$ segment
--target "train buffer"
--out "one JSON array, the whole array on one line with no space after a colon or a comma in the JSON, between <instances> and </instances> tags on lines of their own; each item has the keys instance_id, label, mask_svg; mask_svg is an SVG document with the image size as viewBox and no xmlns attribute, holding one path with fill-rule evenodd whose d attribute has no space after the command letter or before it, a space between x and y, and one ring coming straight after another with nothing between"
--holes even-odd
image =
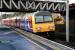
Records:
<instances>
[{"instance_id":1,"label":"train buffer","mask_svg":"<svg viewBox=\"0 0 75 50\"><path fill-rule=\"evenodd\" d=\"M5 27L4 25L3 27L0 27L0 50L74 50L75 49L69 48L69 47L60 44L49 40L51 40L46 39L28 32L26 32L22 30L15 28L15 30L13 30L14 28L13 29L10 29L9 27ZM16 30L16 31L15 30ZM55 44L56 43L56 44Z\"/></svg>"}]
</instances>

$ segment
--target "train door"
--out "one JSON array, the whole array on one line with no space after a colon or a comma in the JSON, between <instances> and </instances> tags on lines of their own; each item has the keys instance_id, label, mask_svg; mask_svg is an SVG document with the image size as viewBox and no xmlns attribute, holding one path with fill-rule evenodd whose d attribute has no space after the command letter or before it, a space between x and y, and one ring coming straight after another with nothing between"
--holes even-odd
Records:
<instances>
[{"instance_id":1,"label":"train door","mask_svg":"<svg viewBox=\"0 0 75 50\"><path fill-rule=\"evenodd\" d=\"M18 17L16 17L16 27L19 28L20 26L20 18Z\"/></svg>"},{"instance_id":2,"label":"train door","mask_svg":"<svg viewBox=\"0 0 75 50\"><path fill-rule=\"evenodd\" d=\"M17 27L20 27L20 19L17 19Z\"/></svg>"},{"instance_id":3,"label":"train door","mask_svg":"<svg viewBox=\"0 0 75 50\"><path fill-rule=\"evenodd\" d=\"M21 23L22 29L25 29L25 21L23 17Z\"/></svg>"},{"instance_id":4,"label":"train door","mask_svg":"<svg viewBox=\"0 0 75 50\"><path fill-rule=\"evenodd\" d=\"M21 17L20 24L20 28L23 29L23 19Z\"/></svg>"},{"instance_id":5,"label":"train door","mask_svg":"<svg viewBox=\"0 0 75 50\"><path fill-rule=\"evenodd\" d=\"M24 16L22 20L24 20L22 22L24 31L25 29L26 31L25 26L25 19Z\"/></svg>"},{"instance_id":6,"label":"train door","mask_svg":"<svg viewBox=\"0 0 75 50\"><path fill-rule=\"evenodd\" d=\"M28 31L28 19L25 19L25 30Z\"/></svg>"},{"instance_id":7,"label":"train door","mask_svg":"<svg viewBox=\"0 0 75 50\"><path fill-rule=\"evenodd\" d=\"M28 27L29 31L32 31L32 19L30 17L28 20Z\"/></svg>"}]
</instances>

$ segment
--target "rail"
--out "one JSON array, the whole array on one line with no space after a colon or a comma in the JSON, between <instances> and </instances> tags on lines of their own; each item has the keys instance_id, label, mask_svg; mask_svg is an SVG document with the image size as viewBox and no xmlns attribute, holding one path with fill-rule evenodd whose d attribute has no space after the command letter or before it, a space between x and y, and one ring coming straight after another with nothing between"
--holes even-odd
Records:
<instances>
[{"instance_id":1,"label":"rail","mask_svg":"<svg viewBox=\"0 0 75 50\"><path fill-rule=\"evenodd\" d=\"M75 50L75 49L68 47L59 43L55 42L51 40L49 40L47 39L34 34L21 30L22 29L12 28L18 32L22 33L23 35L28 37L31 38L31 39L36 41L49 47L54 49L55 50Z\"/></svg>"}]
</instances>

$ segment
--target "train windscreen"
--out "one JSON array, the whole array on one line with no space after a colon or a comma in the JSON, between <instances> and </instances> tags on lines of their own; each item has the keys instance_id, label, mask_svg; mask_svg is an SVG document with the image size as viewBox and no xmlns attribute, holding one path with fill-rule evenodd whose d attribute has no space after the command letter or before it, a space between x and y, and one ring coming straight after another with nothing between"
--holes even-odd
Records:
<instances>
[{"instance_id":1,"label":"train windscreen","mask_svg":"<svg viewBox=\"0 0 75 50\"><path fill-rule=\"evenodd\" d=\"M50 16L36 16L35 18L35 22L38 23L50 22L52 21L52 17Z\"/></svg>"},{"instance_id":2,"label":"train windscreen","mask_svg":"<svg viewBox=\"0 0 75 50\"><path fill-rule=\"evenodd\" d=\"M50 21L48 22L52 21L52 17L50 16L44 16L44 21L46 22Z\"/></svg>"}]
</instances>

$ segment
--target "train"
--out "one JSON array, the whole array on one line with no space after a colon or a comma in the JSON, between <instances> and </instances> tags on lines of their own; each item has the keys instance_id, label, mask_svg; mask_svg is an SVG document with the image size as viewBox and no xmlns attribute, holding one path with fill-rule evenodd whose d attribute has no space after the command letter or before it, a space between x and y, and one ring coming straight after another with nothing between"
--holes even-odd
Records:
<instances>
[{"instance_id":1,"label":"train","mask_svg":"<svg viewBox=\"0 0 75 50\"><path fill-rule=\"evenodd\" d=\"M65 20L63 16L64 15L62 15L59 13L52 13L52 16L54 20L55 24L60 25L64 25L65 24Z\"/></svg>"},{"instance_id":2,"label":"train","mask_svg":"<svg viewBox=\"0 0 75 50\"><path fill-rule=\"evenodd\" d=\"M2 20L4 25L6 25L12 27L16 27L22 29L26 31L32 32L36 34L42 33L45 34L43 33L47 34L52 35L50 34L55 35L55 19L57 19L57 16L56 18L53 18L53 16L51 12L47 11L36 11L38 12L31 13L27 13L23 16L19 16L8 18ZM61 21L63 21L65 20L59 20L62 22L59 22L59 24L63 24L62 23L64 24L64 22ZM62 19L64 18L59 18L61 19ZM59 13L58 16L59 17ZM57 21L58 21L58 20L57 20Z\"/></svg>"}]
</instances>

